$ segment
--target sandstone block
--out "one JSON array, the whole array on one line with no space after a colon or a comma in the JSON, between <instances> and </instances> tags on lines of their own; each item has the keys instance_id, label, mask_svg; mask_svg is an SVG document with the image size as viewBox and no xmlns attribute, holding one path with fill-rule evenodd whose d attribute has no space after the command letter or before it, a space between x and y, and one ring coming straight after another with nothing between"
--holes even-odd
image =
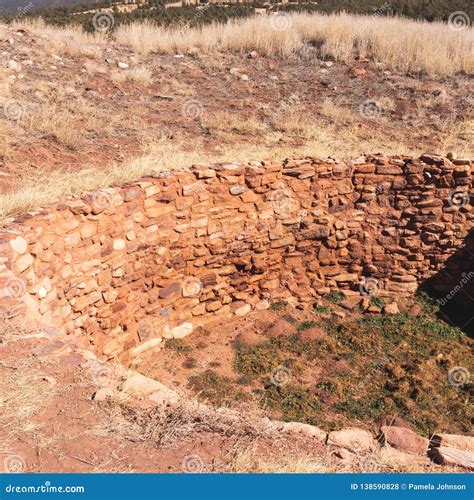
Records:
<instances>
[{"instance_id":1,"label":"sandstone block","mask_svg":"<svg viewBox=\"0 0 474 500\"><path fill-rule=\"evenodd\" d=\"M149 406L173 404L177 403L180 400L178 394L164 385L157 381L137 373L132 373L126 380L121 388L121 391L128 396L138 398L147 402Z\"/></svg>"},{"instance_id":2,"label":"sandstone block","mask_svg":"<svg viewBox=\"0 0 474 500\"><path fill-rule=\"evenodd\" d=\"M159 297L165 299L177 294L181 291L181 284L177 282L174 282L165 287L161 288L159 292Z\"/></svg>"},{"instance_id":3,"label":"sandstone block","mask_svg":"<svg viewBox=\"0 0 474 500\"><path fill-rule=\"evenodd\" d=\"M428 449L429 441L427 438L418 435L412 430L404 427L388 426L382 426L381 430L384 441L393 447L402 451L417 454L426 454Z\"/></svg>"},{"instance_id":4,"label":"sandstone block","mask_svg":"<svg viewBox=\"0 0 474 500\"><path fill-rule=\"evenodd\" d=\"M34 257L30 254L24 254L19 256L15 263L15 268L17 272L18 273L22 273L32 265L34 261Z\"/></svg>"},{"instance_id":5,"label":"sandstone block","mask_svg":"<svg viewBox=\"0 0 474 500\"><path fill-rule=\"evenodd\" d=\"M27 251L28 245L27 241L22 237L21 236L17 236L16 238L10 241L10 245L15 252L19 254L23 254Z\"/></svg>"},{"instance_id":6,"label":"sandstone block","mask_svg":"<svg viewBox=\"0 0 474 500\"><path fill-rule=\"evenodd\" d=\"M357 452L368 452L376 449L376 443L371 433L365 430L357 428L349 428L343 430L330 432L327 439L327 443L349 449L349 450Z\"/></svg>"},{"instance_id":7,"label":"sandstone block","mask_svg":"<svg viewBox=\"0 0 474 500\"><path fill-rule=\"evenodd\" d=\"M430 444L434 447L439 447L439 446L456 448L460 450L465 450L474 452L474 437L470 436L451 434L443 434L441 433L433 435Z\"/></svg>"},{"instance_id":8,"label":"sandstone block","mask_svg":"<svg viewBox=\"0 0 474 500\"><path fill-rule=\"evenodd\" d=\"M432 448L431 453L434 462L442 465L457 466L472 471L474 470L474 452L467 450L461 450L451 447L444 446L440 447Z\"/></svg>"},{"instance_id":9,"label":"sandstone block","mask_svg":"<svg viewBox=\"0 0 474 500\"><path fill-rule=\"evenodd\" d=\"M297 422L283 422L273 421L278 430L285 432L292 433L299 433L314 438L322 443L326 441L327 433L321 429L319 427L303 423Z\"/></svg>"},{"instance_id":10,"label":"sandstone block","mask_svg":"<svg viewBox=\"0 0 474 500\"><path fill-rule=\"evenodd\" d=\"M192 333L194 328L192 324L190 323L182 323L184 324L178 326L171 329L171 333L173 338L180 339L184 338Z\"/></svg>"},{"instance_id":11,"label":"sandstone block","mask_svg":"<svg viewBox=\"0 0 474 500\"><path fill-rule=\"evenodd\" d=\"M130 353L132 357L136 357L143 353L152 349L156 349L162 342L162 338L153 338L137 346L130 350Z\"/></svg>"}]
</instances>

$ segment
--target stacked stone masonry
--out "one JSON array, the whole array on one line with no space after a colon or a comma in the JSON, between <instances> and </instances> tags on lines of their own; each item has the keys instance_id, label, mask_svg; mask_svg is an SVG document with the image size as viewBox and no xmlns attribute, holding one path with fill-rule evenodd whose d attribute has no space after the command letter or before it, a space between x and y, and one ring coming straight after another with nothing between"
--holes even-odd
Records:
<instances>
[{"instance_id":1,"label":"stacked stone masonry","mask_svg":"<svg viewBox=\"0 0 474 500\"><path fill-rule=\"evenodd\" d=\"M414 293L419 285L442 270L449 258L462 249L473 226L471 195L473 176L472 162L424 155L419 158L373 155L347 161L308 158L233 164L196 165L189 169L147 177L118 188L89 192L6 222L0 233L0 306L4 314L21 318L29 324L56 329L76 336L106 358L124 356L140 344L157 338L186 336L195 326L219 315L241 315L279 299L307 303L337 288L355 294L375 285L378 295L404 295ZM465 265L474 270L473 254L468 252ZM448 279L438 280L446 290L453 285Z\"/></svg>"}]
</instances>

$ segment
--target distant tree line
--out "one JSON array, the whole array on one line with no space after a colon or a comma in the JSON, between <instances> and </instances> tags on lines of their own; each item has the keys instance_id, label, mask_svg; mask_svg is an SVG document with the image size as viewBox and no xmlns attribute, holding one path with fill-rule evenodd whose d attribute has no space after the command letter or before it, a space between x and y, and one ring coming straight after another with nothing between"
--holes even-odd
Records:
<instances>
[{"instance_id":1,"label":"distant tree line","mask_svg":"<svg viewBox=\"0 0 474 500\"><path fill-rule=\"evenodd\" d=\"M422 19L430 21L441 20L447 21L451 13L459 11L464 12L474 21L474 2L468 0L320 0L316 2L304 1L295 1L285 4L279 4L277 0L263 2L208 4L205 9L198 10L194 5L165 8L166 2L171 4L172 0L149 0L139 4L136 10L129 12L119 12L116 5L118 0L97 0L93 2L79 3L57 7L51 7L35 9L23 14L22 18L42 17L49 24L62 26L70 24L81 25L87 31L93 31L92 19L91 9L112 9L116 27L123 23L147 20L161 26L185 25L197 26L214 22L222 22L234 18L243 18L253 15L256 8L269 8L274 11L297 12L312 12L331 13L344 11L350 13L382 15L397 15L417 19ZM0 16L1 21L9 23L17 17L17 13Z\"/></svg>"}]
</instances>

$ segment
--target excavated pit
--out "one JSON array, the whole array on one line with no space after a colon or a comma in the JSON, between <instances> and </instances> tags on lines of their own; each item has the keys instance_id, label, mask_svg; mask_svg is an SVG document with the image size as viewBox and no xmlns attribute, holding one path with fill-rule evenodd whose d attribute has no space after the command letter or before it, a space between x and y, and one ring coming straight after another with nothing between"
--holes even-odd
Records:
<instances>
[{"instance_id":1,"label":"excavated pit","mask_svg":"<svg viewBox=\"0 0 474 500\"><path fill-rule=\"evenodd\" d=\"M452 160L427 154L417 158L374 155L346 161L308 158L240 164L197 165L182 171L151 176L120 187L85 193L6 222L0 233L0 304L3 314L42 328L52 328L75 336L105 359L130 357L166 338L188 336L196 326L215 319L267 308L272 301L284 299L291 303L310 303L335 288L354 295L402 296L412 294L427 281L442 295L450 292L464 279L458 297L472 290L474 262L472 238L467 238L473 226L471 194L473 170L471 160Z\"/></svg>"}]
</instances>

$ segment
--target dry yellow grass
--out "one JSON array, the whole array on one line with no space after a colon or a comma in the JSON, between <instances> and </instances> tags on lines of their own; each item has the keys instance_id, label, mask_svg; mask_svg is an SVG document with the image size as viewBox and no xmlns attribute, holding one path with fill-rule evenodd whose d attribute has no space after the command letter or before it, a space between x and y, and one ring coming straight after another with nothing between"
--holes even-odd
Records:
<instances>
[{"instance_id":1,"label":"dry yellow grass","mask_svg":"<svg viewBox=\"0 0 474 500\"><path fill-rule=\"evenodd\" d=\"M206 52L213 50L247 51L254 49L265 55L278 55L287 56L301 48L302 44L311 44L319 47L320 55L340 61L347 61L355 57L371 59L385 68L399 71L416 73L425 72L434 76L452 75L459 71L470 72L474 71L474 58L472 49L474 41L474 29L455 31L445 24L414 21L398 18L387 18L338 14L329 15L313 14L287 14L275 17L260 16L243 20L231 21L225 24L214 24L192 29L170 29L157 27L148 22L120 26L116 33L117 42L131 46L139 55L154 52L166 54L184 52L194 47Z\"/></svg>"},{"instance_id":2,"label":"dry yellow grass","mask_svg":"<svg viewBox=\"0 0 474 500\"><path fill-rule=\"evenodd\" d=\"M46 174L36 170L24 172L21 181L21 188L0 194L0 220L5 217L33 210L86 190L104 188L133 181L147 174L187 167L195 163L224 161L243 162L271 157L281 159L296 156L302 157L307 156L325 157L336 154L342 157L355 157L365 152L383 150L388 154L415 154L415 150L406 147L386 136L383 130L369 130L358 127L358 121L346 123L346 110L329 111L332 122L328 124L309 119L302 111L292 110L285 116L276 114L269 123L262 124L256 120L245 121L225 113L209 118L209 125L220 138L231 138L234 131L251 134L255 141L242 140L229 144L224 141L222 147L217 148L211 153L204 153L201 140L180 140L179 130L170 129L174 139L168 137L144 146L144 155L121 163L112 163L105 168L91 167L72 172L66 169ZM461 130L467 134L473 127L473 121L456 123L450 121L439 123L444 130L442 145L444 151L452 150L458 143L457 135ZM56 129L60 140L75 146L75 139L64 129L64 135ZM465 142L465 150L457 149L460 156L470 156L469 141ZM0 151L4 147L6 151L9 146L0 140ZM344 140L339 139L343 130Z\"/></svg>"},{"instance_id":3,"label":"dry yellow grass","mask_svg":"<svg viewBox=\"0 0 474 500\"><path fill-rule=\"evenodd\" d=\"M5 193L0 195L0 218L16 213L33 210L39 207L58 201L64 197L73 195L85 190L102 188L135 180L146 174L173 169L177 166L185 166L202 159L203 155L196 153L185 153L175 144L164 142L153 146L149 149L148 154L121 165L115 164L104 170L93 168L83 169L76 172L65 170L55 172L45 176L44 172L33 172L25 173L22 182L22 188L14 191Z\"/></svg>"},{"instance_id":4,"label":"dry yellow grass","mask_svg":"<svg viewBox=\"0 0 474 500\"><path fill-rule=\"evenodd\" d=\"M135 68L119 71L112 73L111 77L112 81L118 83L127 81L131 81L145 85L152 84L152 72L148 68L142 67Z\"/></svg>"},{"instance_id":5,"label":"dry yellow grass","mask_svg":"<svg viewBox=\"0 0 474 500\"><path fill-rule=\"evenodd\" d=\"M104 34L98 33L90 34L83 31L81 27L71 26L61 28L45 24L42 19L24 20L16 21L10 25L12 31L21 28L26 28L36 35L45 40L45 49L49 52L59 56L63 55L74 56L84 55L90 57L97 57L101 52L101 46L105 44L106 39Z\"/></svg>"},{"instance_id":6,"label":"dry yellow grass","mask_svg":"<svg viewBox=\"0 0 474 500\"><path fill-rule=\"evenodd\" d=\"M0 413L0 430L6 434L19 433L33 430L36 424L30 418L36 414L47 405L54 394L49 384L42 381L41 374L36 371L31 370L27 360L22 360L14 370L0 381L0 406L2 410Z\"/></svg>"},{"instance_id":7,"label":"dry yellow grass","mask_svg":"<svg viewBox=\"0 0 474 500\"><path fill-rule=\"evenodd\" d=\"M247 473L323 473L336 472L336 468L334 464L330 465L328 460L325 460L321 457L312 456L308 454L300 454L296 455L290 454L269 454L265 455L254 448L245 448L237 451L237 452L224 472Z\"/></svg>"}]
</instances>

